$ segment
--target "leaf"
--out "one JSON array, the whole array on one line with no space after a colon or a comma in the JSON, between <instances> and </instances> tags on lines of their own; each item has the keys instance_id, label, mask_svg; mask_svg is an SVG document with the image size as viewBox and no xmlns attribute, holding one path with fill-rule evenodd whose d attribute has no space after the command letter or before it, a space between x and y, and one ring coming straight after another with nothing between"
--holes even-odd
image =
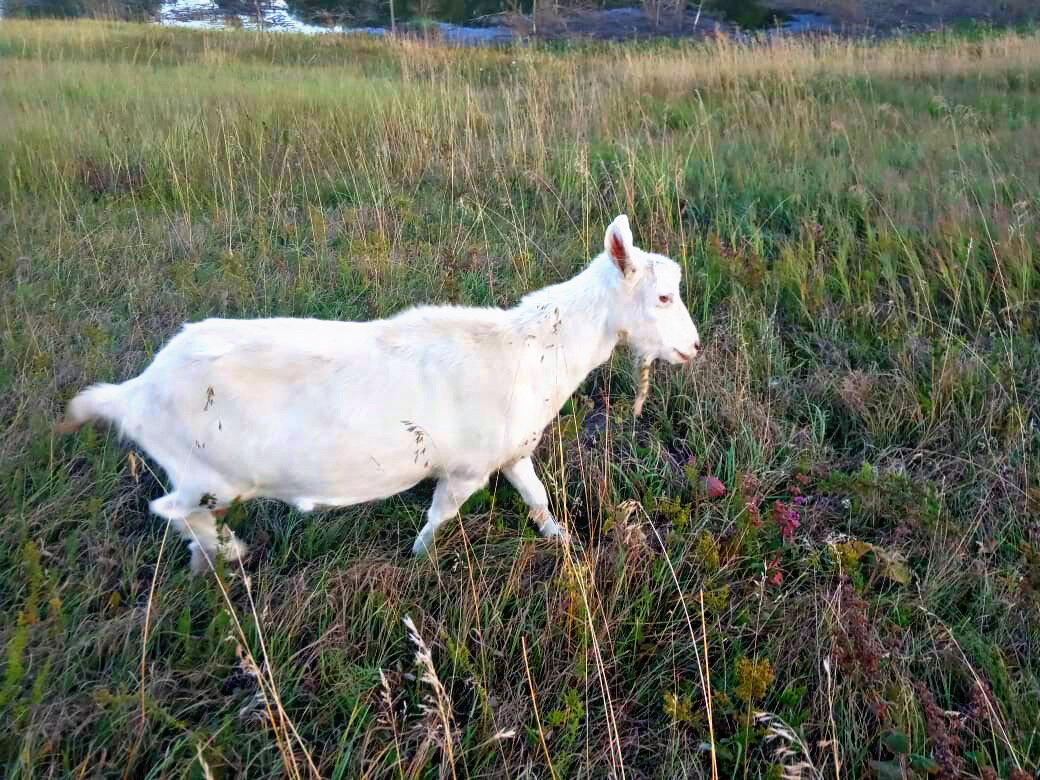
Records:
<instances>
[{"instance_id":1,"label":"leaf","mask_svg":"<svg viewBox=\"0 0 1040 780\"><path fill-rule=\"evenodd\" d=\"M707 476L705 479L705 486L706 492L709 498L720 498L726 495L726 488L722 481L715 476Z\"/></svg>"},{"instance_id":2,"label":"leaf","mask_svg":"<svg viewBox=\"0 0 1040 780\"><path fill-rule=\"evenodd\" d=\"M927 772L929 774L938 774L940 770L939 765L929 757L918 754L910 754L909 758L910 766L914 769Z\"/></svg>"},{"instance_id":3,"label":"leaf","mask_svg":"<svg viewBox=\"0 0 1040 780\"><path fill-rule=\"evenodd\" d=\"M839 543L835 546L841 554L849 559L855 560L874 549L874 546L869 543L859 540L853 539L846 542Z\"/></svg>"},{"instance_id":4,"label":"leaf","mask_svg":"<svg viewBox=\"0 0 1040 780\"><path fill-rule=\"evenodd\" d=\"M664 711L674 720L678 722L692 722L692 703L686 696L676 697L673 693L669 692L664 695Z\"/></svg>"},{"instance_id":5,"label":"leaf","mask_svg":"<svg viewBox=\"0 0 1040 780\"><path fill-rule=\"evenodd\" d=\"M902 767L898 761L893 761L883 762L871 760L869 766L879 780L903 780L904 775Z\"/></svg>"},{"instance_id":6,"label":"leaf","mask_svg":"<svg viewBox=\"0 0 1040 780\"><path fill-rule=\"evenodd\" d=\"M904 563L897 561L885 561L882 566L882 574L889 579L900 584L905 585L909 584L911 579L910 569Z\"/></svg>"},{"instance_id":7,"label":"leaf","mask_svg":"<svg viewBox=\"0 0 1040 780\"><path fill-rule=\"evenodd\" d=\"M893 732L883 737L882 741L888 750L894 754L905 754L910 752L910 739L908 735L897 732Z\"/></svg>"},{"instance_id":8,"label":"leaf","mask_svg":"<svg viewBox=\"0 0 1040 780\"><path fill-rule=\"evenodd\" d=\"M911 574L901 553L886 550L877 546L873 546L873 551L879 562L881 574L892 581L905 585L910 584Z\"/></svg>"},{"instance_id":9,"label":"leaf","mask_svg":"<svg viewBox=\"0 0 1040 780\"><path fill-rule=\"evenodd\" d=\"M853 566L865 555L872 554L877 561L878 569L883 577L902 585L908 585L911 580L911 572L905 561L904 556L897 551L890 551L868 542L854 539L834 545L846 565Z\"/></svg>"}]
</instances>

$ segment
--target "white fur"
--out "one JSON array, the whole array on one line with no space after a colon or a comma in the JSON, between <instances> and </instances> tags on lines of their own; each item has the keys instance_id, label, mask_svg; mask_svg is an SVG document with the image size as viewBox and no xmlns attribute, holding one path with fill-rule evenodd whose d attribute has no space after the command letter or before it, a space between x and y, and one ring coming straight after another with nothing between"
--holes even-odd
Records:
<instances>
[{"instance_id":1,"label":"white fur","mask_svg":"<svg viewBox=\"0 0 1040 780\"><path fill-rule=\"evenodd\" d=\"M438 480L427 521L412 549L426 553L438 527L499 469L519 491L544 535L561 535L530 458L547 424L590 371L607 359L619 341L626 340L646 360L686 361L699 351L698 334L679 295L680 269L672 260L635 249L626 216L612 222L604 238L605 251L575 278L528 295L512 310L422 306L376 322L340 322L309 319L209 320L184 326L141 375L122 384L92 386L71 401L68 414L72 426L96 417L111 420L165 469L174 490L151 504L153 512L172 521L193 546L193 569L202 570L217 552L235 560L245 549L226 528L216 528L213 513L237 499L276 498L308 511L320 506L344 506L391 496L431 476Z\"/></svg>"}]
</instances>

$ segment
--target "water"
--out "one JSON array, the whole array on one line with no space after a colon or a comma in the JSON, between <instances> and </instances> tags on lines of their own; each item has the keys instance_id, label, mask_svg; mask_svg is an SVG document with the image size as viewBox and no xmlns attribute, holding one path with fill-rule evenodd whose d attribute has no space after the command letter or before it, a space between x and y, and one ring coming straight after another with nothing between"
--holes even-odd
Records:
<instances>
[{"instance_id":1,"label":"water","mask_svg":"<svg viewBox=\"0 0 1040 780\"><path fill-rule=\"evenodd\" d=\"M782 28L785 32L794 33L833 32L836 28L829 18L822 14L811 12L798 12L790 14L788 19L782 24Z\"/></svg>"},{"instance_id":2,"label":"water","mask_svg":"<svg viewBox=\"0 0 1040 780\"><path fill-rule=\"evenodd\" d=\"M200 27L246 26L305 31L341 31L347 29L364 29L373 33L390 27L391 19L390 0L0 0L0 16L68 18L102 16L133 20L152 20L160 23ZM407 24L422 20L435 25L441 23L451 28L478 17L503 11L504 0L393 0L395 22Z\"/></svg>"},{"instance_id":3,"label":"water","mask_svg":"<svg viewBox=\"0 0 1040 780\"><path fill-rule=\"evenodd\" d=\"M406 0L0 0L0 17L72 18L97 16L154 22L165 25L213 29L235 27L317 33L329 32L386 35L392 26L390 1L394 3L393 19L400 30L434 34L443 40L462 43L488 43L513 39L517 32L502 24L499 14L507 9L530 13L532 0ZM830 29L827 18L815 13L780 14L750 0L715 0L704 13L746 29L779 29L791 32L805 32ZM620 8L616 7L599 11L605 32L613 27L608 20L619 12L634 17L643 15L642 6ZM710 16L705 18L707 28L712 24Z\"/></svg>"},{"instance_id":4,"label":"water","mask_svg":"<svg viewBox=\"0 0 1040 780\"><path fill-rule=\"evenodd\" d=\"M385 20L373 9L364 8L347 10L341 4L329 3L327 8L313 0L268 0L250 6L240 0L163 0L155 17L160 24L201 28L241 27L251 29L287 30L310 33L354 33L385 36L390 30L389 10ZM501 26L467 26L442 19L434 20L405 13L395 21L404 29L433 30L442 40L465 43L487 43L511 38L511 31Z\"/></svg>"}]
</instances>

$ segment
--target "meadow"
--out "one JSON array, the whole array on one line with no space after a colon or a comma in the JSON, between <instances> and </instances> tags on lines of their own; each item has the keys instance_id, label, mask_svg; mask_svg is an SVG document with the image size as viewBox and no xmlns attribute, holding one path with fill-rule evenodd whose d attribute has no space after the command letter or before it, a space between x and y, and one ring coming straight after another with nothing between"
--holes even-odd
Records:
<instances>
[{"instance_id":1,"label":"meadow","mask_svg":"<svg viewBox=\"0 0 1040 780\"><path fill-rule=\"evenodd\" d=\"M746 47L728 41L455 49L433 43L173 29L123 23L14 21L0 23L0 710L0 756L6 777L650 777L1034 777L1040 766L1040 40L1035 32L973 32L874 42L786 40ZM569 549L538 538L515 491L493 480L443 532L435 560L408 556L432 489L427 484L383 502L306 516L272 501L237 506L227 519L253 551L245 564L193 579L186 546L146 511L165 475L103 426L61 438L50 427L83 384L132 377L185 321L212 316L380 317L425 301L510 306L529 290L566 278L602 249L603 228L618 212L630 215L638 246L672 255L684 268L684 297L701 332L705 356L690 370L656 367L646 411L632 419L637 373L624 351L593 373L544 436L536 457L555 510L576 536Z\"/></svg>"}]
</instances>

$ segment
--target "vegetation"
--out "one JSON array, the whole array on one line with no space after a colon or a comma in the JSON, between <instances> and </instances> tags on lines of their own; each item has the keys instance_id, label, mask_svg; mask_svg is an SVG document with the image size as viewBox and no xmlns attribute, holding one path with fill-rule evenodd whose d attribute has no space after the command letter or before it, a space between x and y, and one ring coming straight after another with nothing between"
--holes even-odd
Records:
<instances>
[{"instance_id":1,"label":"vegetation","mask_svg":"<svg viewBox=\"0 0 1040 780\"><path fill-rule=\"evenodd\" d=\"M6 21L0 28L0 420L0 658L0 753L8 777L112 776L545 777L898 777L902 773L1027 778L1040 769L1040 168L1040 37L1023 33L858 43L783 41L747 48L727 43L460 50L409 42L167 29L114 23ZM571 551L540 540L505 481L472 498L432 562L407 556L431 490L428 485L380 503L306 516L272 502L237 507L227 518L254 551L244 568L191 579L186 548L146 511L165 478L111 432L89 426L71 438L50 433L66 399L88 382L133 376L184 321L213 315L375 318L426 301L509 306L525 292L568 276L600 250L604 226L620 211L630 214L638 243L676 257L706 355L691 371L657 368L646 412L631 419L635 372L623 354L593 374L543 439L539 455L556 510L578 538Z\"/></svg>"}]
</instances>

